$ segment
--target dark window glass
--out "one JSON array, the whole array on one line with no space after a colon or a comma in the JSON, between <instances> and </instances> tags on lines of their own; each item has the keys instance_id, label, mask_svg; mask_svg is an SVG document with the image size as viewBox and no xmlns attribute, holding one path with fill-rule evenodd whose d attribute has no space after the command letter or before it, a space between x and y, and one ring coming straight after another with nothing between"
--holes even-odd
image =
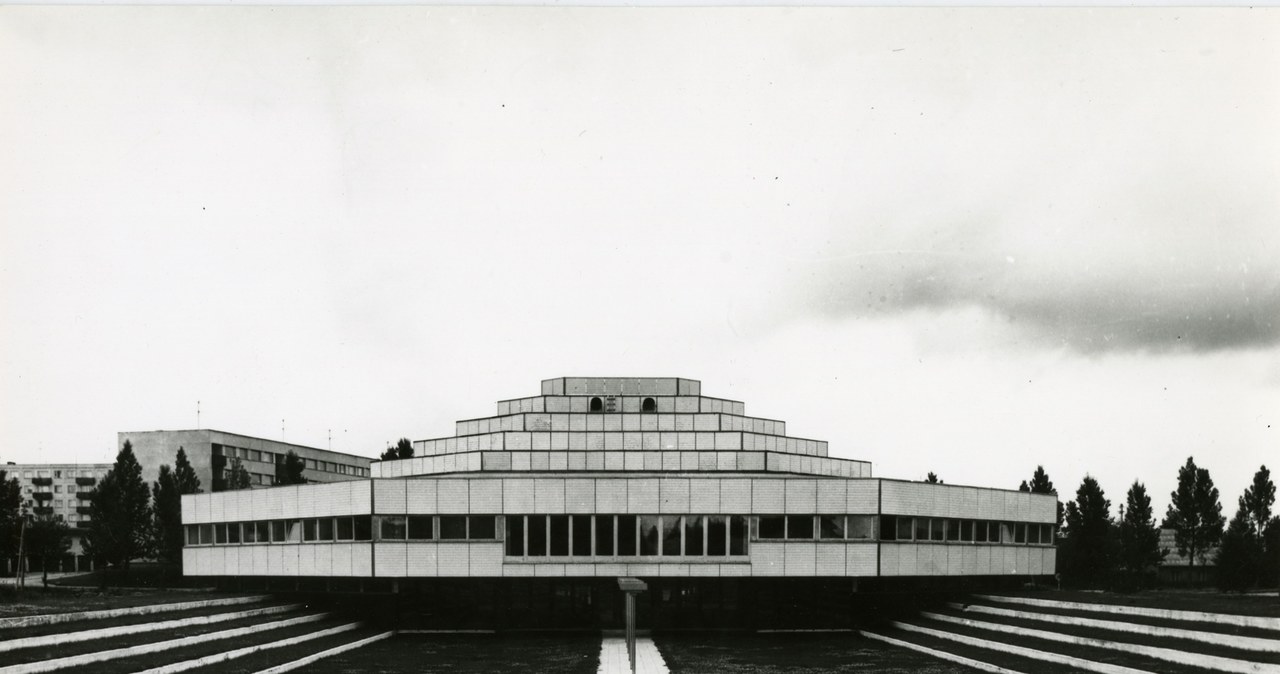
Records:
<instances>
[{"instance_id":1,"label":"dark window glass","mask_svg":"<svg viewBox=\"0 0 1280 674\"><path fill-rule=\"evenodd\" d=\"M571 523L572 533L572 555L577 556L590 556L592 552L591 532L592 534L591 516L587 515L578 515L572 517Z\"/></svg>"},{"instance_id":2,"label":"dark window glass","mask_svg":"<svg viewBox=\"0 0 1280 674\"><path fill-rule=\"evenodd\" d=\"M684 516L684 542L685 548L683 553L687 556L700 556L704 554L703 535L703 516Z\"/></svg>"},{"instance_id":3,"label":"dark window glass","mask_svg":"<svg viewBox=\"0 0 1280 674\"><path fill-rule=\"evenodd\" d=\"M358 541L368 541L372 540L372 520L371 516L358 516L353 518L354 526L354 539Z\"/></svg>"},{"instance_id":4,"label":"dark window glass","mask_svg":"<svg viewBox=\"0 0 1280 674\"><path fill-rule=\"evenodd\" d=\"M1027 542L1026 524L1022 523L1018 523L1015 525L1015 529L1014 543L1023 544Z\"/></svg>"},{"instance_id":5,"label":"dark window glass","mask_svg":"<svg viewBox=\"0 0 1280 674\"><path fill-rule=\"evenodd\" d=\"M550 542L549 554L552 556L567 556L569 553L569 516L561 515L554 515L549 517Z\"/></svg>"},{"instance_id":6,"label":"dark window glass","mask_svg":"<svg viewBox=\"0 0 1280 674\"><path fill-rule=\"evenodd\" d=\"M270 521L271 535L271 542L284 542L286 539L286 526L284 521Z\"/></svg>"},{"instance_id":7,"label":"dark window glass","mask_svg":"<svg viewBox=\"0 0 1280 674\"><path fill-rule=\"evenodd\" d=\"M528 532L527 536L528 544L527 556L546 556L547 552L547 546L546 535L547 531L546 522L546 517L541 515L530 515L527 519Z\"/></svg>"},{"instance_id":8,"label":"dark window glass","mask_svg":"<svg viewBox=\"0 0 1280 674\"><path fill-rule=\"evenodd\" d=\"M635 556L637 552L636 548L637 530L637 518L633 515L619 515L617 518L617 550L616 554L620 556Z\"/></svg>"},{"instance_id":9,"label":"dark window glass","mask_svg":"<svg viewBox=\"0 0 1280 674\"><path fill-rule=\"evenodd\" d=\"M270 522L255 522L256 534L256 538L257 542L262 543L270 542Z\"/></svg>"},{"instance_id":10,"label":"dark window glass","mask_svg":"<svg viewBox=\"0 0 1280 674\"><path fill-rule=\"evenodd\" d=\"M237 523L232 523L227 525L226 526L226 532L229 545L230 544L238 544L240 541L240 525Z\"/></svg>"},{"instance_id":11,"label":"dark window glass","mask_svg":"<svg viewBox=\"0 0 1280 674\"><path fill-rule=\"evenodd\" d=\"M199 530L200 544L205 545L209 545L213 544L213 529L211 524L199 525Z\"/></svg>"},{"instance_id":12,"label":"dark window glass","mask_svg":"<svg viewBox=\"0 0 1280 674\"><path fill-rule=\"evenodd\" d=\"M286 540L290 542L300 542L301 538L301 520L286 520Z\"/></svg>"},{"instance_id":13,"label":"dark window glass","mask_svg":"<svg viewBox=\"0 0 1280 674\"><path fill-rule=\"evenodd\" d=\"M946 526L947 522L945 519L937 518L932 518L932 523L931 527L930 540L935 541L940 541L944 540L946 533Z\"/></svg>"},{"instance_id":14,"label":"dark window glass","mask_svg":"<svg viewBox=\"0 0 1280 674\"><path fill-rule=\"evenodd\" d=\"M497 537L496 530L496 517L489 515L482 516L469 516L468 521L468 538L472 540L492 540Z\"/></svg>"},{"instance_id":15,"label":"dark window glass","mask_svg":"<svg viewBox=\"0 0 1280 674\"><path fill-rule=\"evenodd\" d=\"M760 516L758 519L758 526L757 537L761 539L781 539L785 537L785 518L782 516Z\"/></svg>"},{"instance_id":16,"label":"dark window glass","mask_svg":"<svg viewBox=\"0 0 1280 674\"><path fill-rule=\"evenodd\" d=\"M227 544L227 526L224 524L218 524L214 526L215 542L218 544Z\"/></svg>"},{"instance_id":17,"label":"dark window glass","mask_svg":"<svg viewBox=\"0 0 1280 674\"><path fill-rule=\"evenodd\" d=\"M404 540L406 537L406 521L404 516L382 516L380 526L380 540Z\"/></svg>"},{"instance_id":18,"label":"dark window glass","mask_svg":"<svg viewBox=\"0 0 1280 674\"><path fill-rule=\"evenodd\" d=\"M881 540L892 541L897 539L896 517L892 516L881 516L881 524L880 528L881 536Z\"/></svg>"},{"instance_id":19,"label":"dark window glass","mask_svg":"<svg viewBox=\"0 0 1280 674\"><path fill-rule=\"evenodd\" d=\"M988 523L985 521L977 521L973 523L974 527L974 540L977 542L988 542Z\"/></svg>"},{"instance_id":20,"label":"dark window glass","mask_svg":"<svg viewBox=\"0 0 1280 674\"><path fill-rule=\"evenodd\" d=\"M612 556L614 553L614 518L610 515L598 515L594 517L595 537L595 554L598 556Z\"/></svg>"},{"instance_id":21,"label":"dark window glass","mask_svg":"<svg viewBox=\"0 0 1280 674\"><path fill-rule=\"evenodd\" d=\"M914 539L918 541L926 541L930 540L929 528L930 518L918 517L915 520L915 532Z\"/></svg>"},{"instance_id":22,"label":"dark window glass","mask_svg":"<svg viewBox=\"0 0 1280 674\"><path fill-rule=\"evenodd\" d=\"M914 540L914 519L910 517L897 516L896 520L897 526L897 533L896 540L903 541L910 541Z\"/></svg>"},{"instance_id":23,"label":"dark window glass","mask_svg":"<svg viewBox=\"0 0 1280 674\"><path fill-rule=\"evenodd\" d=\"M810 515L792 515L787 517L787 537L791 539L814 539L814 518Z\"/></svg>"},{"instance_id":24,"label":"dark window glass","mask_svg":"<svg viewBox=\"0 0 1280 674\"><path fill-rule=\"evenodd\" d=\"M242 536L244 543L254 543L257 541L256 534L256 527L254 523L250 522L241 523Z\"/></svg>"},{"instance_id":25,"label":"dark window glass","mask_svg":"<svg viewBox=\"0 0 1280 674\"><path fill-rule=\"evenodd\" d=\"M408 538L414 540L430 540L434 538L433 517L428 515L417 515L407 517L407 530Z\"/></svg>"},{"instance_id":26,"label":"dark window glass","mask_svg":"<svg viewBox=\"0 0 1280 674\"><path fill-rule=\"evenodd\" d=\"M710 556L722 556L726 555L727 547L727 518L724 516L707 516L707 547L706 554Z\"/></svg>"},{"instance_id":27,"label":"dark window glass","mask_svg":"<svg viewBox=\"0 0 1280 674\"><path fill-rule=\"evenodd\" d=\"M196 525L188 525L186 528L186 543L191 546L198 545L198 531Z\"/></svg>"},{"instance_id":28,"label":"dark window glass","mask_svg":"<svg viewBox=\"0 0 1280 674\"><path fill-rule=\"evenodd\" d=\"M506 555L511 556L523 556L524 552L524 516L507 516L505 519Z\"/></svg>"},{"instance_id":29,"label":"dark window glass","mask_svg":"<svg viewBox=\"0 0 1280 674\"><path fill-rule=\"evenodd\" d=\"M842 515L824 515L819 517L820 528L819 532L822 539L841 539L845 538L845 517Z\"/></svg>"},{"instance_id":30,"label":"dark window glass","mask_svg":"<svg viewBox=\"0 0 1280 674\"><path fill-rule=\"evenodd\" d=\"M317 519L318 533L318 540L323 541L331 541L335 540L335 528L333 518L326 517Z\"/></svg>"},{"instance_id":31,"label":"dark window glass","mask_svg":"<svg viewBox=\"0 0 1280 674\"><path fill-rule=\"evenodd\" d=\"M639 516L640 542L640 549L639 554L642 556L653 556L659 554L659 518L655 516Z\"/></svg>"},{"instance_id":32,"label":"dark window glass","mask_svg":"<svg viewBox=\"0 0 1280 674\"><path fill-rule=\"evenodd\" d=\"M1039 537L1040 529L1039 525L1027 525L1027 540L1028 544L1039 545L1040 542Z\"/></svg>"},{"instance_id":33,"label":"dark window glass","mask_svg":"<svg viewBox=\"0 0 1280 674\"><path fill-rule=\"evenodd\" d=\"M970 542L974 541L974 522L970 520L962 520L960 523L960 541Z\"/></svg>"},{"instance_id":34,"label":"dark window glass","mask_svg":"<svg viewBox=\"0 0 1280 674\"><path fill-rule=\"evenodd\" d=\"M745 516L732 516L730 519L730 555L738 556L747 554L748 526L748 518Z\"/></svg>"},{"instance_id":35,"label":"dark window glass","mask_svg":"<svg viewBox=\"0 0 1280 674\"><path fill-rule=\"evenodd\" d=\"M440 529L439 536L441 540L466 540L466 516L456 515L442 516L439 516L439 525Z\"/></svg>"},{"instance_id":36,"label":"dark window glass","mask_svg":"<svg viewBox=\"0 0 1280 674\"><path fill-rule=\"evenodd\" d=\"M354 524L351 517L340 517L336 519L336 540L343 541L354 540Z\"/></svg>"},{"instance_id":37,"label":"dark window glass","mask_svg":"<svg viewBox=\"0 0 1280 674\"><path fill-rule=\"evenodd\" d=\"M1042 544L1048 545L1052 545L1055 543L1054 536L1054 525L1042 525L1042 534L1041 538Z\"/></svg>"},{"instance_id":38,"label":"dark window glass","mask_svg":"<svg viewBox=\"0 0 1280 674\"><path fill-rule=\"evenodd\" d=\"M315 541L317 537L316 519L308 519L303 521L303 536L305 541Z\"/></svg>"},{"instance_id":39,"label":"dark window glass","mask_svg":"<svg viewBox=\"0 0 1280 674\"><path fill-rule=\"evenodd\" d=\"M679 556L682 554L681 545L681 517L672 515L668 515L661 518L662 522L662 536L663 540L662 549L663 556Z\"/></svg>"},{"instance_id":40,"label":"dark window glass","mask_svg":"<svg viewBox=\"0 0 1280 674\"><path fill-rule=\"evenodd\" d=\"M870 540L876 538L876 532L875 528L878 520L877 516L865 515L850 515L846 517L847 523L846 534L846 538L853 540Z\"/></svg>"},{"instance_id":41,"label":"dark window glass","mask_svg":"<svg viewBox=\"0 0 1280 674\"><path fill-rule=\"evenodd\" d=\"M949 541L959 541L961 536L960 527L960 520L953 519L947 521L946 540Z\"/></svg>"}]
</instances>

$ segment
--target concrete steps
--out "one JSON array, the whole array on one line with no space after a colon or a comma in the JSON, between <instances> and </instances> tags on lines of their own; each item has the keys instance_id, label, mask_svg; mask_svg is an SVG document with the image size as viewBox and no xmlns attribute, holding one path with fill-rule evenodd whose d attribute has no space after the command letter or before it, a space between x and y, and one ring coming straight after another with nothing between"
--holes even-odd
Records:
<instances>
[{"instance_id":1,"label":"concrete steps","mask_svg":"<svg viewBox=\"0 0 1280 674\"><path fill-rule=\"evenodd\" d=\"M912 619L896 621L883 629L863 631L865 636L926 652L987 671L1049 673L1060 669L1108 674L1232 672L1242 674L1280 674L1280 621L1271 618L1150 609L1134 611L1135 607L1035 599L1033 604L1019 598L976 597L967 602L925 612Z\"/></svg>"},{"instance_id":2,"label":"concrete steps","mask_svg":"<svg viewBox=\"0 0 1280 674\"><path fill-rule=\"evenodd\" d=\"M370 630L362 630L362 623L298 604L282 604L260 596L252 601L178 608L139 607L145 610L124 612L96 612L70 620L26 620L23 626L0 629L0 674L34 674L51 671L102 674L128 673L167 674L190 671L262 671L307 658L378 635ZM239 660L253 669L241 669L230 664Z\"/></svg>"}]
</instances>

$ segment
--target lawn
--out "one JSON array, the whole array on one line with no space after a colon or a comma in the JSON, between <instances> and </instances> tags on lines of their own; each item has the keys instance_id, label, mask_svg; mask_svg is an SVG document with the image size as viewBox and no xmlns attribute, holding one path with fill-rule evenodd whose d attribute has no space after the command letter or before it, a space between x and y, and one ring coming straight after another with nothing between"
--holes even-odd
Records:
<instances>
[{"instance_id":1,"label":"lawn","mask_svg":"<svg viewBox=\"0 0 1280 674\"><path fill-rule=\"evenodd\" d=\"M697 674L819 674L857 672L949 674L975 671L904 649L899 649L849 633L671 633L655 635L655 641L671 672Z\"/></svg>"},{"instance_id":2,"label":"lawn","mask_svg":"<svg viewBox=\"0 0 1280 674\"><path fill-rule=\"evenodd\" d=\"M37 587L28 587L19 593L14 593L12 587L0 588L0 618L9 617L111 609L179 602L196 601L224 597L234 595L199 592L166 590L111 590L100 592L86 588L52 588L47 592Z\"/></svg>"},{"instance_id":3,"label":"lawn","mask_svg":"<svg viewBox=\"0 0 1280 674\"><path fill-rule=\"evenodd\" d=\"M394 672L444 672L460 674L479 674L491 672L519 672L523 674L594 674L597 669L601 639L597 633L523 633L512 635L401 635L313 663L306 668L308 672L356 674L376 674Z\"/></svg>"}]
</instances>

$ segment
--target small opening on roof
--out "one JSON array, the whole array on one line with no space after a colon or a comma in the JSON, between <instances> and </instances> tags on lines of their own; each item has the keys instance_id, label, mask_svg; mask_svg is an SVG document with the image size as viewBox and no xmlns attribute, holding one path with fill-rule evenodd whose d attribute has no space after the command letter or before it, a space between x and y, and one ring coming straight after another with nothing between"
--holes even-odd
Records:
<instances>
[{"instance_id":1,"label":"small opening on roof","mask_svg":"<svg viewBox=\"0 0 1280 674\"><path fill-rule=\"evenodd\" d=\"M601 398L597 397L593 397L590 402L590 412L603 412L603 402Z\"/></svg>"},{"instance_id":2,"label":"small opening on roof","mask_svg":"<svg viewBox=\"0 0 1280 674\"><path fill-rule=\"evenodd\" d=\"M650 397L651 398L645 398L642 403L642 412L656 412L656 403L655 399Z\"/></svg>"}]
</instances>

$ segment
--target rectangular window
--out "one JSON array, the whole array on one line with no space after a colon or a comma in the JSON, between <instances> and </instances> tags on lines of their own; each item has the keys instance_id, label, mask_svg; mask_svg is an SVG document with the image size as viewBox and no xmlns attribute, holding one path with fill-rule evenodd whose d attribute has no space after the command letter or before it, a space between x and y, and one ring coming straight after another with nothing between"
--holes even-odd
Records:
<instances>
[{"instance_id":1,"label":"rectangular window","mask_svg":"<svg viewBox=\"0 0 1280 674\"><path fill-rule=\"evenodd\" d=\"M496 529L496 516L488 515L482 516L468 516L468 539L473 540L493 540L497 538Z\"/></svg>"},{"instance_id":2,"label":"rectangular window","mask_svg":"<svg viewBox=\"0 0 1280 674\"><path fill-rule=\"evenodd\" d=\"M974 522L971 520L960 520L960 540L964 542L974 542Z\"/></svg>"},{"instance_id":3,"label":"rectangular window","mask_svg":"<svg viewBox=\"0 0 1280 674\"><path fill-rule=\"evenodd\" d=\"M801 539L812 540L814 537L814 517L811 515L789 515L787 518L787 539Z\"/></svg>"},{"instance_id":4,"label":"rectangular window","mask_svg":"<svg viewBox=\"0 0 1280 674\"><path fill-rule=\"evenodd\" d=\"M315 519L307 519L303 521L303 533L304 541L311 542L315 541L317 538L317 528Z\"/></svg>"},{"instance_id":5,"label":"rectangular window","mask_svg":"<svg viewBox=\"0 0 1280 674\"><path fill-rule=\"evenodd\" d=\"M429 515L416 515L407 517L407 530L408 538L412 540L429 540L433 539L433 518Z\"/></svg>"},{"instance_id":6,"label":"rectangular window","mask_svg":"<svg viewBox=\"0 0 1280 674\"><path fill-rule=\"evenodd\" d=\"M286 520L286 541L296 543L301 541L301 520Z\"/></svg>"},{"instance_id":7,"label":"rectangular window","mask_svg":"<svg viewBox=\"0 0 1280 674\"><path fill-rule=\"evenodd\" d=\"M1015 533L1014 542L1018 544L1025 544L1027 541L1026 523L1015 523L1014 528Z\"/></svg>"},{"instance_id":8,"label":"rectangular window","mask_svg":"<svg viewBox=\"0 0 1280 674\"><path fill-rule=\"evenodd\" d=\"M895 516L881 516L881 540L892 541L897 539L897 524Z\"/></svg>"},{"instance_id":9,"label":"rectangular window","mask_svg":"<svg viewBox=\"0 0 1280 674\"><path fill-rule=\"evenodd\" d=\"M1027 526L1027 542L1031 545L1040 545L1040 529L1039 525L1032 524Z\"/></svg>"},{"instance_id":10,"label":"rectangular window","mask_svg":"<svg viewBox=\"0 0 1280 674\"><path fill-rule=\"evenodd\" d=\"M1041 543L1045 545L1052 545L1055 543L1054 536L1054 525L1046 525L1042 525Z\"/></svg>"},{"instance_id":11,"label":"rectangular window","mask_svg":"<svg viewBox=\"0 0 1280 674\"><path fill-rule=\"evenodd\" d=\"M704 553L704 533L703 516L695 516L684 516L684 554L687 556L702 556Z\"/></svg>"},{"instance_id":12,"label":"rectangular window","mask_svg":"<svg viewBox=\"0 0 1280 674\"><path fill-rule=\"evenodd\" d=\"M878 518L872 515L849 515L847 518L846 538L853 540L871 540L876 538L876 526Z\"/></svg>"},{"instance_id":13,"label":"rectangular window","mask_svg":"<svg viewBox=\"0 0 1280 674\"><path fill-rule=\"evenodd\" d=\"M918 517L914 519L915 525L914 540L921 541L926 541L930 540L929 529L930 518Z\"/></svg>"},{"instance_id":14,"label":"rectangular window","mask_svg":"<svg viewBox=\"0 0 1280 674\"><path fill-rule=\"evenodd\" d=\"M633 515L619 515L617 518L617 549L616 554L620 556L635 556L637 553L637 518Z\"/></svg>"},{"instance_id":15,"label":"rectangular window","mask_svg":"<svg viewBox=\"0 0 1280 674\"><path fill-rule=\"evenodd\" d=\"M897 540L902 541L910 541L915 540L914 530L915 532L915 519L911 517L898 516L896 520L897 524Z\"/></svg>"},{"instance_id":16,"label":"rectangular window","mask_svg":"<svg viewBox=\"0 0 1280 674\"><path fill-rule=\"evenodd\" d=\"M317 519L318 533L318 540L323 541L331 541L335 540L335 528L333 518L326 517Z\"/></svg>"},{"instance_id":17,"label":"rectangular window","mask_svg":"<svg viewBox=\"0 0 1280 674\"><path fill-rule=\"evenodd\" d=\"M819 534L822 539L841 539L845 538L845 517L842 515L823 515L819 517Z\"/></svg>"},{"instance_id":18,"label":"rectangular window","mask_svg":"<svg viewBox=\"0 0 1280 674\"><path fill-rule=\"evenodd\" d=\"M341 541L347 541L354 540L354 523L352 517L340 517L335 519L336 529L336 540Z\"/></svg>"},{"instance_id":19,"label":"rectangular window","mask_svg":"<svg viewBox=\"0 0 1280 674\"><path fill-rule=\"evenodd\" d=\"M541 557L547 555L547 531L546 516L540 515L530 515L527 519L527 525L528 531L527 538L528 556L536 556Z\"/></svg>"},{"instance_id":20,"label":"rectangular window","mask_svg":"<svg viewBox=\"0 0 1280 674\"><path fill-rule=\"evenodd\" d=\"M549 519L550 540L549 556L568 556L569 552L569 517L565 515L551 515Z\"/></svg>"},{"instance_id":21,"label":"rectangular window","mask_svg":"<svg viewBox=\"0 0 1280 674\"><path fill-rule=\"evenodd\" d=\"M440 536L441 540L466 540L466 516L454 515L447 516L439 516Z\"/></svg>"},{"instance_id":22,"label":"rectangular window","mask_svg":"<svg viewBox=\"0 0 1280 674\"><path fill-rule=\"evenodd\" d=\"M515 515L505 517L505 554L509 556L524 556L524 516Z\"/></svg>"},{"instance_id":23,"label":"rectangular window","mask_svg":"<svg viewBox=\"0 0 1280 674\"><path fill-rule=\"evenodd\" d=\"M639 516L640 546L639 554L642 556L655 556L659 554L660 526L658 517L654 516Z\"/></svg>"},{"instance_id":24,"label":"rectangular window","mask_svg":"<svg viewBox=\"0 0 1280 674\"><path fill-rule=\"evenodd\" d=\"M591 516L587 515L577 515L572 517L571 521L572 539L572 547L571 554L574 556L590 556L592 553L592 543L591 539L592 529Z\"/></svg>"},{"instance_id":25,"label":"rectangular window","mask_svg":"<svg viewBox=\"0 0 1280 674\"><path fill-rule=\"evenodd\" d=\"M285 533L285 521L270 521L271 535L271 542L284 542L286 538Z\"/></svg>"},{"instance_id":26,"label":"rectangular window","mask_svg":"<svg viewBox=\"0 0 1280 674\"><path fill-rule=\"evenodd\" d=\"M977 521L973 523L974 527L974 539L976 542L983 543L988 542L988 530L989 532L988 522L984 521Z\"/></svg>"},{"instance_id":27,"label":"rectangular window","mask_svg":"<svg viewBox=\"0 0 1280 674\"><path fill-rule=\"evenodd\" d=\"M781 539L785 538L785 527L786 521L783 516L759 516L757 522L757 537L761 539Z\"/></svg>"},{"instance_id":28,"label":"rectangular window","mask_svg":"<svg viewBox=\"0 0 1280 674\"><path fill-rule=\"evenodd\" d=\"M210 545L214 543L213 534L213 528L211 524L203 524L199 526L199 537L201 545Z\"/></svg>"},{"instance_id":29,"label":"rectangular window","mask_svg":"<svg viewBox=\"0 0 1280 674\"><path fill-rule=\"evenodd\" d=\"M382 516L380 526L380 540L396 541L405 540L406 536L406 518L403 516Z\"/></svg>"},{"instance_id":30,"label":"rectangular window","mask_svg":"<svg viewBox=\"0 0 1280 674\"><path fill-rule=\"evenodd\" d=\"M610 556L614 555L614 517L610 515L598 515L594 517L595 541L595 554L598 556Z\"/></svg>"},{"instance_id":31,"label":"rectangular window","mask_svg":"<svg viewBox=\"0 0 1280 674\"><path fill-rule=\"evenodd\" d=\"M354 522L354 540L361 541L372 541L372 520L371 516L358 516L353 518Z\"/></svg>"},{"instance_id":32,"label":"rectangular window","mask_svg":"<svg viewBox=\"0 0 1280 674\"><path fill-rule=\"evenodd\" d=\"M60 485L55 485L54 488L54 492L57 493L62 493L62 486Z\"/></svg>"},{"instance_id":33,"label":"rectangular window","mask_svg":"<svg viewBox=\"0 0 1280 674\"><path fill-rule=\"evenodd\" d=\"M1014 540L1013 523L1009 522L999 523L1000 531L1000 542L1004 544L1011 544Z\"/></svg>"},{"instance_id":34,"label":"rectangular window","mask_svg":"<svg viewBox=\"0 0 1280 674\"><path fill-rule=\"evenodd\" d=\"M946 540L949 541L958 541L961 539L960 520L952 519L947 521Z\"/></svg>"},{"instance_id":35,"label":"rectangular window","mask_svg":"<svg viewBox=\"0 0 1280 674\"><path fill-rule=\"evenodd\" d=\"M255 524L251 522L245 522L240 525L242 536L242 542L246 544L254 543L257 541Z\"/></svg>"},{"instance_id":36,"label":"rectangular window","mask_svg":"<svg viewBox=\"0 0 1280 674\"><path fill-rule=\"evenodd\" d=\"M220 545L227 544L227 525L223 524L215 525L215 542Z\"/></svg>"},{"instance_id":37,"label":"rectangular window","mask_svg":"<svg viewBox=\"0 0 1280 674\"><path fill-rule=\"evenodd\" d=\"M231 523L226 525L227 544L240 544L240 525L237 523Z\"/></svg>"},{"instance_id":38,"label":"rectangular window","mask_svg":"<svg viewBox=\"0 0 1280 674\"><path fill-rule=\"evenodd\" d=\"M729 554L732 556L741 556L747 554L748 538L748 518L745 516L730 516L730 547Z\"/></svg>"},{"instance_id":39,"label":"rectangular window","mask_svg":"<svg viewBox=\"0 0 1280 674\"><path fill-rule=\"evenodd\" d=\"M724 516L708 516L706 524L707 528L707 547L706 554L709 556L725 556L727 551L727 518Z\"/></svg>"},{"instance_id":40,"label":"rectangular window","mask_svg":"<svg viewBox=\"0 0 1280 674\"><path fill-rule=\"evenodd\" d=\"M186 528L186 541L187 545L192 546L199 544L197 525L188 525Z\"/></svg>"},{"instance_id":41,"label":"rectangular window","mask_svg":"<svg viewBox=\"0 0 1280 674\"><path fill-rule=\"evenodd\" d=\"M681 517L672 515L661 516L662 528L662 554L665 556L680 556L682 553L681 542Z\"/></svg>"},{"instance_id":42,"label":"rectangular window","mask_svg":"<svg viewBox=\"0 0 1280 674\"><path fill-rule=\"evenodd\" d=\"M270 542L270 522L265 521L261 521L254 524L256 531L256 541L260 543L266 543Z\"/></svg>"}]
</instances>

